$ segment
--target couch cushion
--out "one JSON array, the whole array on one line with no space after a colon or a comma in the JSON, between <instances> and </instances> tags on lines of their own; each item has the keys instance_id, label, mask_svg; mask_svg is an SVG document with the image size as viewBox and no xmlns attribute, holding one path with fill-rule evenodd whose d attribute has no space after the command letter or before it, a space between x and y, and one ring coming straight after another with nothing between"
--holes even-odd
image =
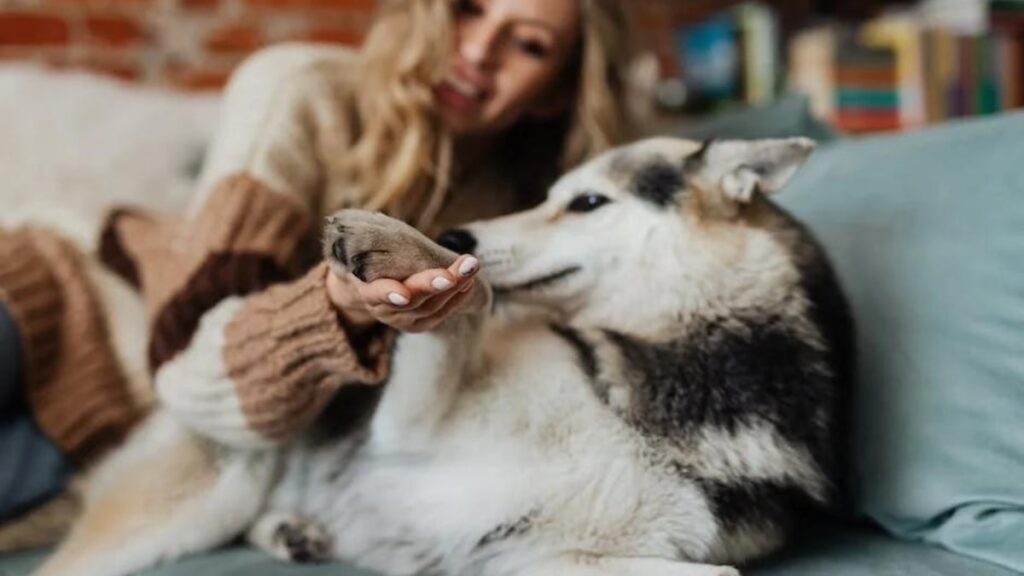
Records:
<instances>
[{"instance_id":1,"label":"couch cushion","mask_svg":"<svg viewBox=\"0 0 1024 576\"><path fill-rule=\"evenodd\" d=\"M854 423L854 460L859 473L858 508L898 536L931 542L1024 572L1024 245L1024 114L1014 114L904 135L839 142L821 149L782 194L782 202L815 231L832 257L849 296L858 328L859 374Z\"/></svg>"},{"instance_id":2,"label":"couch cushion","mask_svg":"<svg viewBox=\"0 0 1024 576\"><path fill-rule=\"evenodd\" d=\"M1013 576L1014 572L998 566L945 551L932 546L898 540L877 531L864 528L842 528L821 526L807 532L798 538L793 549L778 557L757 567L743 570L744 576L975 576Z\"/></svg>"},{"instance_id":3,"label":"couch cushion","mask_svg":"<svg viewBox=\"0 0 1024 576\"><path fill-rule=\"evenodd\" d=\"M899 541L875 531L824 526L808 530L792 550L759 566L743 570L744 576L1012 576L1012 572L996 566L957 555L929 546ZM339 564L303 566L280 562L252 549L232 548L223 551L182 560L164 567L144 572L143 576L375 576L371 573ZM0 576L26 576L42 557L39 553L10 556L0 560Z\"/></svg>"},{"instance_id":4,"label":"couch cushion","mask_svg":"<svg viewBox=\"0 0 1024 576\"><path fill-rule=\"evenodd\" d=\"M301 565L280 561L254 549L242 547L235 547L212 553L186 558L164 566L142 572L139 576L377 576L373 573L336 563L330 564ZM38 552L12 555L0 558L0 576L28 576L35 567L39 565L44 555Z\"/></svg>"}]
</instances>

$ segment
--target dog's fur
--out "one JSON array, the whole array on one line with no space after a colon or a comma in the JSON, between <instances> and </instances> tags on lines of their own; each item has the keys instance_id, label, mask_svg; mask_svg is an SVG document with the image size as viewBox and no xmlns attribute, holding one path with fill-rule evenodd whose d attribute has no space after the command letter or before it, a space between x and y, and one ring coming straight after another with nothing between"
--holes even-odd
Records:
<instances>
[{"instance_id":1,"label":"dog's fur","mask_svg":"<svg viewBox=\"0 0 1024 576\"><path fill-rule=\"evenodd\" d=\"M290 560L342 558L387 574L711 576L737 573L715 564L738 564L767 554L782 545L796 508L804 503L827 505L834 495L836 418L848 359L850 328L841 294L824 256L806 231L765 197L786 182L813 148L805 139L700 144L659 138L612 151L562 178L535 210L469 226L453 237L474 246L485 271L465 309L431 333L403 335L396 344L390 380L384 389L348 389L336 403L341 409L361 396L377 403L365 421L342 433L330 408L314 428L279 451L245 451L220 447L194 435L162 410L95 477L84 516L68 542L39 572L47 576L120 576L167 558L214 547L247 530L251 543ZM325 234L326 254L334 266L368 279L404 277L425 267L450 265L456 256L400 222L375 214L346 210L330 218ZM228 299L214 315L239 305Z\"/></svg>"}]
</instances>

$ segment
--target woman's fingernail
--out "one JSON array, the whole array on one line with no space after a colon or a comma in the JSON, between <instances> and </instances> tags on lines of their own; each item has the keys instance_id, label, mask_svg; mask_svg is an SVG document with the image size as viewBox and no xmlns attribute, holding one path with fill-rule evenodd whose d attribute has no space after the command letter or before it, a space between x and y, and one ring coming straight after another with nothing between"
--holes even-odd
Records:
<instances>
[{"instance_id":1,"label":"woman's fingernail","mask_svg":"<svg viewBox=\"0 0 1024 576\"><path fill-rule=\"evenodd\" d=\"M452 282L443 276L437 276L431 283L434 289L441 291L446 290L452 286Z\"/></svg>"},{"instance_id":2,"label":"woman's fingernail","mask_svg":"<svg viewBox=\"0 0 1024 576\"><path fill-rule=\"evenodd\" d=\"M404 306L408 304L409 300L400 294L393 292L388 294L388 299L391 304L398 306Z\"/></svg>"},{"instance_id":3,"label":"woman's fingernail","mask_svg":"<svg viewBox=\"0 0 1024 576\"><path fill-rule=\"evenodd\" d=\"M479 264L478 260L474 257L469 257L459 266L459 274L464 277L468 276L477 270Z\"/></svg>"}]
</instances>

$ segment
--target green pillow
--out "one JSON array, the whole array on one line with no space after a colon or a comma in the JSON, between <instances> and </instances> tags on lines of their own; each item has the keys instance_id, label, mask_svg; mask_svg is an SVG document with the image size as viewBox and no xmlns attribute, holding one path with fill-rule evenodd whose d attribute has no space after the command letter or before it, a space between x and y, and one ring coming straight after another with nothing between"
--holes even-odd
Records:
<instances>
[{"instance_id":1,"label":"green pillow","mask_svg":"<svg viewBox=\"0 0 1024 576\"><path fill-rule=\"evenodd\" d=\"M858 475L857 508L897 536L939 544L946 548L1024 572L1024 114L1013 114L902 135L836 142L819 150L783 193L780 200L813 229L831 255L851 302L858 331L858 382L854 404L853 458Z\"/></svg>"}]
</instances>

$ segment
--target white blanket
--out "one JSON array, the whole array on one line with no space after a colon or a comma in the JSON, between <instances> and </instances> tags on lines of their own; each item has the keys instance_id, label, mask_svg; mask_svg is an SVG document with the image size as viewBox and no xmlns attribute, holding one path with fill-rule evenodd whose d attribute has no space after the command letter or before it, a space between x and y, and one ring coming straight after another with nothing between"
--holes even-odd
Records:
<instances>
[{"instance_id":1,"label":"white blanket","mask_svg":"<svg viewBox=\"0 0 1024 576\"><path fill-rule=\"evenodd\" d=\"M58 229L87 251L94 248L100 223L111 205L129 204L163 212L181 211L193 189L193 180L217 121L218 96L185 94L135 86L82 73L55 73L24 65L0 65L0 227L32 222Z\"/></svg>"}]
</instances>

